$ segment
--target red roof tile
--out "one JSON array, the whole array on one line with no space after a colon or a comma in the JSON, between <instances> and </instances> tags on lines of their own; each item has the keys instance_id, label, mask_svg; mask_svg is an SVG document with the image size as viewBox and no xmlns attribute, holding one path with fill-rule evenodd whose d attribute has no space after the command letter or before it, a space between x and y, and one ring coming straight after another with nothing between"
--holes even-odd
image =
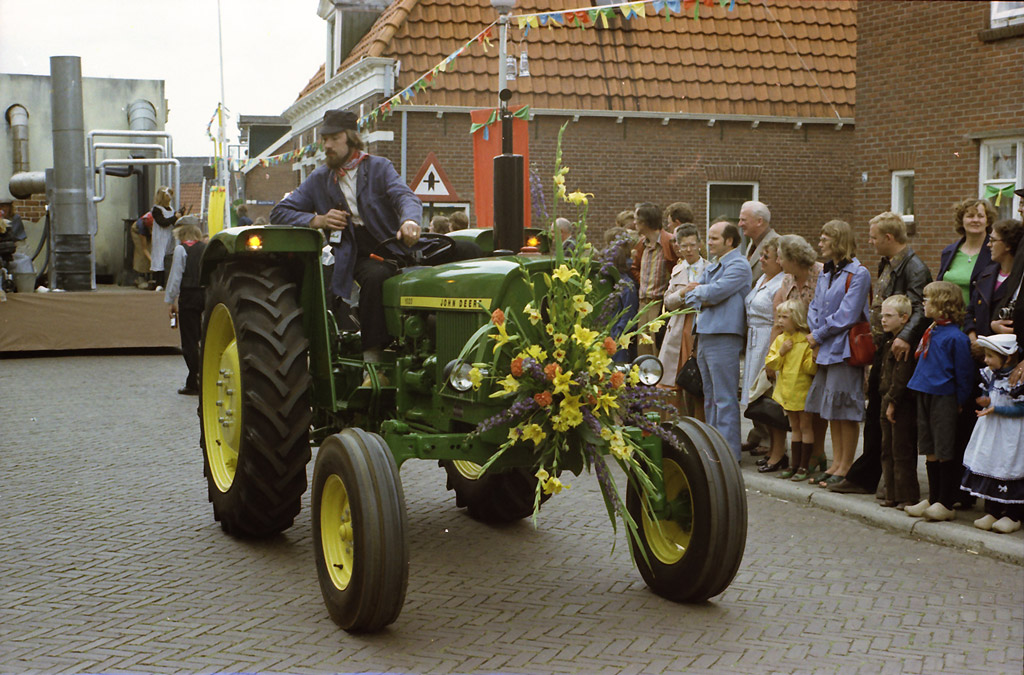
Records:
<instances>
[{"instance_id":1,"label":"red roof tile","mask_svg":"<svg viewBox=\"0 0 1024 675\"><path fill-rule=\"evenodd\" d=\"M689 15L624 19L619 15L609 21L610 28L534 28L526 35L513 21L509 31L509 52L518 57L521 48L527 51L531 76L509 82L515 101L539 108L674 112L792 117L854 117L856 48L855 3L847 0L750 0L730 12L716 3L712 9L702 6L699 23ZM366 56L384 56L402 61L397 91L405 88L475 36L497 17L488 0L397 0L391 3L342 64L343 70ZM487 107L493 105L497 76L497 26L489 51L476 44L456 59L448 73L439 74L437 87L419 92L410 102L419 105ZM581 0L518 0L514 14L581 8ZM323 67L300 94L300 98L324 83ZM741 97L740 101L727 100L727 93Z\"/></svg>"}]
</instances>

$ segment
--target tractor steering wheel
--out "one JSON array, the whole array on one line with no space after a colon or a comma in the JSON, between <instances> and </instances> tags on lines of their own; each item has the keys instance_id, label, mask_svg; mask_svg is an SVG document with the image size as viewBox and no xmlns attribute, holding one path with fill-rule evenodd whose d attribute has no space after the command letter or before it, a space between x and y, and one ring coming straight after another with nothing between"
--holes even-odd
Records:
<instances>
[{"instance_id":1,"label":"tractor steering wheel","mask_svg":"<svg viewBox=\"0 0 1024 675\"><path fill-rule=\"evenodd\" d=\"M392 237L381 242L376 246L371 254L387 260L392 258L400 267L419 266L431 266L441 256L455 249L455 241L446 235L427 232L420 234L420 240L411 247L405 246L398 237ZM399 244L392 248L390 244Z\"/></svg>"}]
</instances>

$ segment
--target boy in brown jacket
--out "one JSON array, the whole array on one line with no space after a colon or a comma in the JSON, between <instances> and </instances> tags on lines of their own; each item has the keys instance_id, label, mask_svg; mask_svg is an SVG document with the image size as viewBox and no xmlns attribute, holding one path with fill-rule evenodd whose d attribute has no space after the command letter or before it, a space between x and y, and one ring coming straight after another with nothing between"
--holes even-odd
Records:
<instances>
[{"instance_id":1,"label":"boy in brown jacket","mask_svg":"<svg viewBox=\"0 0 1024 675\"><path fill-rule=\"evenodd\" d=\"M880 315L882 327L885 332L882 352L879 390L881 397L881 462L885 496L882 506L902 509L919 501L916 403L914 392L906 388L916 366L916 359L913 355L916 345L911 345L911 352L907 359L897 360L891 349L893 341L910 319L913 305L906 295L893 295L883 301Z\"/></svg>"}]
</instances>

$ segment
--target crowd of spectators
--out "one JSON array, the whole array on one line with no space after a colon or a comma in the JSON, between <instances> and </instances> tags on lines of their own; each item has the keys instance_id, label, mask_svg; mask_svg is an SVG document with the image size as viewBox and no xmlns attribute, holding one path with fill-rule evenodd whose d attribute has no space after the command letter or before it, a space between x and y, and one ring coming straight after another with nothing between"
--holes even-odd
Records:
<instances>
[{"instance_id":1,"label":"crowd of spectators","mask_svg":"<svg viewBox=\"0 0 1024 675\"><path fill-rule=\"evenodd\" d=\"M743 203L737 222L715 217L707 231L706 251L689 205L677 203L662 211L650 202L620 213L605 239L634 295L632 312L653 318L663 311L691 308L696 312L673 316L655 346L665 371L661 384L681 414L702 417L722 434L737 460L745 450L759 457L757 470L842 493L874 493L882 507L903 509L909 516L944 522L982 497L986 513L973 524L981 529L1010 533L1020 528L1024 507L1024 317L1019 296L1024 270L1021 220L997 220L997 211L985 199L966 199L955 206L953 222L958 239L943 250L935 277L913 249L902 217L888 211L870 219L868 242L878 257L875 277L859 257L853 227L836 219L821 226L816 250L800 235L775 232L768 206L757 201ZM678 384L692 357L699 367L701 396L688 393ZM740 434L740 406L755 425L744 443ZM922 454L928 480L925 499L917 476ZM825 457L826 433L831 433L832 458Z\"/></svg>"}]
</instances>

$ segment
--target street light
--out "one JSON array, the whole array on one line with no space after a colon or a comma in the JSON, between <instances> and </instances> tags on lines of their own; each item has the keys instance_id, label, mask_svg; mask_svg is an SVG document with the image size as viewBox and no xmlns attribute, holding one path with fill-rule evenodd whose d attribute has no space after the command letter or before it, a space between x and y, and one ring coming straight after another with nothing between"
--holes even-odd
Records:
<instances>
[{"instance_id":1,"label":"street light","mask_svg":"<svg viewBox=\"0 0 1024 675\"><path fill-rule=\"evenodd\" d=\"M507 36L508 16L514 8L515 0L491 0L491 5L499 14L499 55L498 78L498 91L500 92L506 89L507 85Z\"/></svg>"}]
</instances>

